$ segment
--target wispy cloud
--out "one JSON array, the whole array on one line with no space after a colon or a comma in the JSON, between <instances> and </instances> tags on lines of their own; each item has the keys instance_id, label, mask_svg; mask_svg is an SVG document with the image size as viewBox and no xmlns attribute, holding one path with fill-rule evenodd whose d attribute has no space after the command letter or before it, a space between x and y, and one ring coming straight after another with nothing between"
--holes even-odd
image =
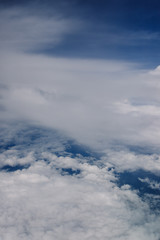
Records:
<instances>
[{"instance_id":1,"label":"wispy cloud","mask_svg":"<svg viewBox=\"0 0 160 240\"><path fill-rule=\"evenodd\" d=\"M147 183L148 184L150 188L160 190L160 185L157 181L151 180L148 178L143 178L145 179L140 178L140 181L144 183Z\"/></svg>"},{"instance_id":2,"label":"wispy cloud","mask_svg":"<svg viewBox=\"0 0 160 240\"><path fill-rule=\"evenodd\" d=\"M32 11L28 8L29 9L14 7L16 8L4 9L0 9L0 21L1 35L0 44L1 50L3 49L11 51L12 50L28 51L32 51L39 48L50 44L54 46L62 41L64 35L74 29L75 25L71 20L60 17L58 14L54 14L54 16L47 16L37 11Z\"/></svg>"}]
</instances>

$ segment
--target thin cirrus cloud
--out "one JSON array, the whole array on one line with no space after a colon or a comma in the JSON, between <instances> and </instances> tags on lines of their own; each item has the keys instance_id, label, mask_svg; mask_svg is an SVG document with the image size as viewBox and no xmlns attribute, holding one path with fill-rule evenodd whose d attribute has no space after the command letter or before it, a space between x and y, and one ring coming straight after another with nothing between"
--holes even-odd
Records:
<instances>
[{"instance_id":1,"label":"thin cirrus cloud","mask_svg":"<svg viewBox=\"0 0 160 240\"><path fill-rule=\"evenodd\" d=\"M63 18L55 14L54 17L47 17L46 15L36 12L32 12L28 7L28 9L17 7L6 9L1 9L0 13L1 13L0 21L1 35L2 36L0 42L1 51L5 49L10 51L12 50L16 51L18 50L22 51L26 51L38 49L44 45L49 44L55 45L59 43L63 39L63 35L74 30L75 24L71 20Z\"/></svg>"}]
</instances>

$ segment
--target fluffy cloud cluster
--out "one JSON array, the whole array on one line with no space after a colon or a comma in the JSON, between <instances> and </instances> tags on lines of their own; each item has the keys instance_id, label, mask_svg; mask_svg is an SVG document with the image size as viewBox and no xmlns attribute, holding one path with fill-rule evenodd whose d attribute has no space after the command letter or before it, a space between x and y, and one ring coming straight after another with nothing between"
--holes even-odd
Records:
<instances>
[{"instance_id":1,"label":"fluffy cloud cluster","mask_svg":"<svg viewBox=\"0 0 160 240\"><path fill-rule=\"evenodd\" d=\"M49 160L49 164L42 160L37 162L33 161L32 165L28 169L18 170L12 173L6 172L1 172L0 177L0 188L1 194L0 203L1 207L0 222L0 238L4 240L11 239L40 239L49 240L54 238L59 240L66 239L124 239L129 240L144 239L148 239L158 240L159 233L159 217L151 213L147 204L141 201L137 194L126 185L119 189L114 182L115 177L112 171L108 171L107 167L99 167L95 165L91 165L82 161L68 157L57 157L56 155L45 152L42 155ZM71 175L66 174L62 174L60 170L62 168L80 169L80 173Z\"/></svg>"},{"instance_id":2,"label":"fluffy cloud cluster","mask_svg":"<svg viewBox=\"0 0 160 240\"><path fill-rule=\"evenodd\" d=\"M125 184L119 188L117 184L118 178L114 171L124 172L124 170L151 169L151 162L153 165L153 173L157 166L154 161L154 156L147 156L137 155L123 151L117 152L111 150L107 152L107 156L99 158L87 157L82 156L80 151L73 158L66 154L67 140L53 131L20 124L12 131L13 125L7 127L3 134L7 134L0 137L5 140L1 145L0 165L1 169L0 174L0 235L0 239L7 240L11 238L14 240L19 239L29 239L34 240L39 239L50 240L55 238L59 240L68 239L103 239L110 239L114 240L119 239L134 240L139 239L158 240L160 232L159 229L159 215L151 211L149 203L138 196L138 192L132 189L129 185ZM151 188L158 187L158 182L145 178L141 178L140 182L149 184ZM16 144L11 146L13 139ZM11 168L4 168L9 165ZM17 169L11 167L17 167Z\"/></svg>"},{"instance_id":3,"label":"fluffy cloud cluster","mask_svg":"<svg viewBox=\"0 0 160 240\"><path fill-rule=\"evenodd\" d=\"M160 155L155 153L151 154L144 154L146 153L141 154L137 154L136 149L135 152L132 152L128 150L124 150L114 151L112 149L108 149L105 153L107 154L103 157L102 158L104 162L109 162L115 166L116 170L120 172L123 171L127 170L134 171L138 169L144 169L145 171L149 171L154 173L158 175L160 175Z\"/></svg>"}]
</instances>

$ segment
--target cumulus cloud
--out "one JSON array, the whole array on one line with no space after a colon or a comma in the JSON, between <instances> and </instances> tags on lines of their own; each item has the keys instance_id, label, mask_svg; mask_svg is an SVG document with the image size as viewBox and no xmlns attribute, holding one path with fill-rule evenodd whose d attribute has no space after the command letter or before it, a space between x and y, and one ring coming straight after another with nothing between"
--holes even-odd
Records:
<instances>
[{"instance_id":1,"label":"cumulus cloud","mask_svg":"<svg viewBox=\"0 0 160 240\"><path fill-rule=\"evenodd\" d=\"M107 149L106 152L107 158L106 156L102 157L104 163L105 162L109 162L114 165L117 171L122 172L125 170L136 171L134 170L142 169L152 172L158 175L160 174L160 155L155 153L151 154L137 154L136 149L135 152L132 152L128 150L117 150Z\"/></svg>"},{"instance_id":2,"label":"cumulus cloud","mask_svg":"<svg viewBox=\"0 0 160 240\"><path fill-rule=\"evenodd\" d=\"M135 170L141 168L152 171L157 175L159 171L159 160L158 156L145 156L128 153L125 151L113 152L107 151L107 156L99 157L98 159L91 157L83 157L80 150L76 156L72 157L66 154L67 142L67 138L60 133L55 132L50 129L40 128L33 126L20 123L14 128L15 124L3 124L3 131L1 131L1 146L0 165L1 169L0 174L0 213L0 238L6 240L10 238L15 239L53 239L106 239L148 239L158 240L159 234L159 215L150 212L150 205L139 197L136 191L133 191L129 185L117 186L117 177L114 171ZM4 168L6 165L11 167L18 166L8 171ZM141 178L142 182L147 180ZM24 167L28 164L27 168Z\"/></svg>"},{"instance_id":3,"label":"cumulus cloud","mask_svg":"<svg viewBox=\"0 0 160 240\"><path fill-rule=\"evenodd\" d=\"M80 159L74 159L67 157L61 157L45 152L45 159L48 155L50 162L49 164L42 160L34 163L27 169L10 173L4 172L0 174L1 198L0 232L2 240L10 238L14 239L54 239L110 239L135 239L139 238L144 239L158 239L159 229L159 216L150 215L150 211L147 204L141 201L135 192L130 190L129 186L125 186L119 188L112 182L115 178L114 174L105 167L100 167L81 162ZM61 175L58 169L62 166L67 167L79 168L82 172L78 175Z\"/></svg>"},{"instance_id":4,"label":"cumulus cloud","mask_svg":"<svg viewBox=\"0 0 160 240\"><path fill-rule=\"evenodd\" d=\"M6 165L12 166L19 165L23 165L33 163L31 162L35 161L34 157L33 156L32 152L31 152L25 157L20 158L16 156L18 155L16 150L8 150L0 154L0 167L2 167Z\"/></svg>"}]
</instances>

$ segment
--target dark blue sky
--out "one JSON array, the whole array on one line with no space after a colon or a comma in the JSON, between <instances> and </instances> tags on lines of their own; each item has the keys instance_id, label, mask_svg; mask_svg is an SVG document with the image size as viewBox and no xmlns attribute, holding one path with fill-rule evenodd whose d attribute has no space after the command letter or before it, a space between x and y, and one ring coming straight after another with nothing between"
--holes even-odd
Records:
<instances>
[{"instance_id":1,"label":"dark blue sky","mask_svg":"<svg viewBox=\"0 0 160 240\"><path fill-rule=\"evenodd\" d=\"M13 1L1 1L1 6L4 7L18 7L16 6L26 7L32 11L38 12L49 17L57 14L64 17L85 22L84 25L73 32L66 34L64 41L55 47L55 45L50 44L38 50L37 52L59 56L67 57L86 58L120 59L147 64L151 65L153 67L159 64L160 52L159 54L160 44L160 28L159 24L160 20L160 2L156 0L149 1L145 0L121 0L123 1L115 0L86 0L50 1L52 0L42 1L39 0L35 1L22 1L17 0Z\"/></svg>"}]
</instances>

